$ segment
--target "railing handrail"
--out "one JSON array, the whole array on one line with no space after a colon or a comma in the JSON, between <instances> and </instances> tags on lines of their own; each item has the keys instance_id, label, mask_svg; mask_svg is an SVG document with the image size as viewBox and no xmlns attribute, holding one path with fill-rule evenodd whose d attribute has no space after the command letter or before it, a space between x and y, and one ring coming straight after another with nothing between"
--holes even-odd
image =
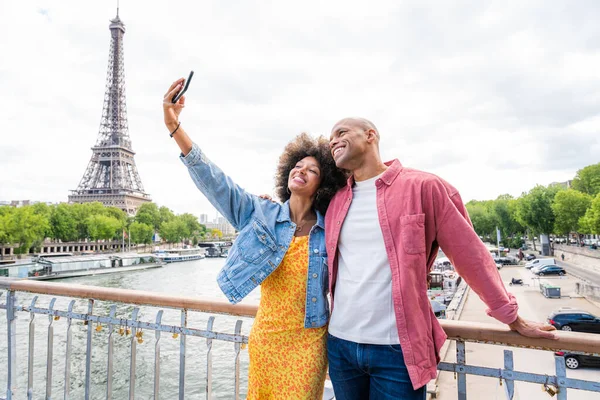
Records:
<instances>
[{"instance_id":1,"label":"railing handrail","mask_svg":"<svg viewBox=\"0 0 600 400\"><path fill-rule=\"evenodd\" d=\"M233 305L227 302L207 298L179 296L139 290L110 288L73 284L42 282L22 279L0 278L0 288L7 289L12 291L90 299L149 306L191 310L209 313L224 314L242 317L255 317L258 307L254 304L239 304ZM565 351L583 353L600 354L600 335L596 334L557 331L557 340L529 338L512 331L507 327L502 325L489 323L478 323L465 321L439 320L449 339L516 347L521 347L551 351Z\"/></svg>"},{"instance_id":2,"label":"railing handrail","mask_svg":"<svg viewBox=\"0 0 600 400\"><path fill-rule=\"evenodd\" d=\"M79 298L149 306L191 310L215 314L225 314L243 317L255 317L258 306L253 304L238 304L234 305L227 302L201 297L190 297L138 290L100 287L75 284L53 283L20 279L0 278L0 287L12 291Z\"/></svg>"}]
</instances>

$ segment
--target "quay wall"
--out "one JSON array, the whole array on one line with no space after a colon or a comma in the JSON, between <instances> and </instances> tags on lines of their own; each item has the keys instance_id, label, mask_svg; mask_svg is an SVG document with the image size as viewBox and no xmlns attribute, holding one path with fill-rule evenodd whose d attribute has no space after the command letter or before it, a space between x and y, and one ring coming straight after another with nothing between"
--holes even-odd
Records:
<instances>
[{"instance_id":1,"label":"quay wall","mask_svg":"<svg viewBox=\"0 0 600 400\"><path fill-rule=\"evenodd\" d=\"M588 247L580 247L571 245L557 244L554 247L554 257L559 260L561 259L561 255L564 254L564 261L590 269L600 274L600 250L595 250Z\"/></svg>"}]
</instances>

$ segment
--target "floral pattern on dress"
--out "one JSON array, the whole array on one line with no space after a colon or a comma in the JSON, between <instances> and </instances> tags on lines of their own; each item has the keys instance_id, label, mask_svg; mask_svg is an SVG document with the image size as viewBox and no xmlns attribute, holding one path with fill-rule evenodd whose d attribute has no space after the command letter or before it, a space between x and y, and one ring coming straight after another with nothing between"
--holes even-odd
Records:
<instances>
[{"instance_id":1,"label":"floral pattern on dress","mask_svg":"<svg viewBox=\"0 0 600 400\"><path fill-rule=\"evenodd\" d=\"M270 399L274 400L287 399L310 400L322 398L327 366L326 337L327 327L315 328L304 328L305 307L308 266L308 236L294 237L279 267L264 280L261 286L261 297L259 309L250 334L248 347L250 361L247 400L261 400Z\"/></svg>"}]
</instances>

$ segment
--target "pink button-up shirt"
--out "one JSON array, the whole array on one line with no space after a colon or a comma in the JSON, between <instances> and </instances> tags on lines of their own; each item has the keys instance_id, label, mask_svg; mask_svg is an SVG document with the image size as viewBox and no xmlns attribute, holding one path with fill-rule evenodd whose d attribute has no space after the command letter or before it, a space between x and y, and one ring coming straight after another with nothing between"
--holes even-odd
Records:
<instances>
[{"instance_id":1,"label":"pink button-up shirt","mask_svg":"<svg viewBox=\"0 0 600 400\"><path fill-rule=\"evenodd\" d=\"M453 264L457 272L481 298L489 308L487 314L506 324L513 322L517 317L518 306L514 297L506 291L491 254L474 231L465 207L457 190L442 179L432 174L403 167L397 159L386 164L388 168L377 182L377 210L391 270L393 299L397 328L406 365L414 388L422 387L435 377L440 350L447 337L433 313L427 294L427 277L440 246ZM329 257L329 287L334 308L335 288L338 268L337 249L341 228L351 203L353 179L351 176L346 187L341 189L331 201L325 218L327 252Z\"/></svg>"}]
</instances>

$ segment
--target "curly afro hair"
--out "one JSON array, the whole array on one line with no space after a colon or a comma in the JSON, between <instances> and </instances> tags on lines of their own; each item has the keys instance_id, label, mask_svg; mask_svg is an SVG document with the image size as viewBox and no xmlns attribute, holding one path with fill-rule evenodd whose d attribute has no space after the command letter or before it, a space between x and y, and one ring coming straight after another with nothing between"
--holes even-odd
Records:
<instances>
[{"instance_id":1,"label":"curly afro hair","mask_svg":"<svg viewBox=\"0 0 600 400\"><path fill-rule=\"evenodd\" d=\"M337 168L330 152L329 144L329 140L322 136L313 138L306 133L302 133L288 143L279 159L277 170L275 177L275 195L283 202L287 201L290 197L290 193L288 193L288 179L290 171L293 169L297 162L308 156L314 157L320 163L320 170L321 182L316 194L313 207L324 215L333 196L341 187L345 186L347 180L347 176L344 171Z\"/></svg>"}]
</instances>

